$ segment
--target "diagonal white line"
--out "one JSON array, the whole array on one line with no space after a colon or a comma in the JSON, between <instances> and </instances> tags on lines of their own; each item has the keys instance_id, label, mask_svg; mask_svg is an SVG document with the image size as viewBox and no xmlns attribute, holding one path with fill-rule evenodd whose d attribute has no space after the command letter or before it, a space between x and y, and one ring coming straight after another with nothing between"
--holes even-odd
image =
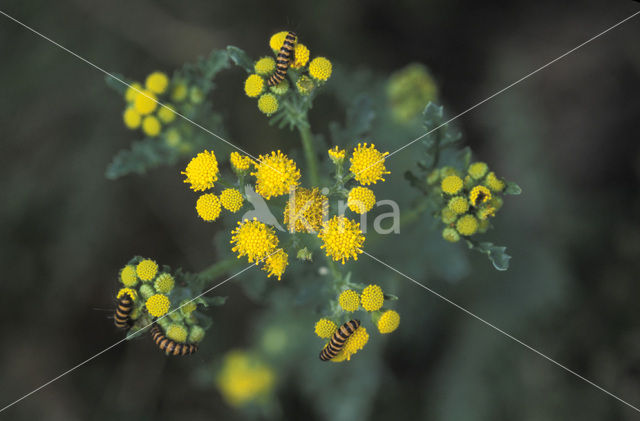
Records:
<instances>
[{"instance_id":1,"label":"diagonal white line","mask_svg":"<svg viewBox=\"0 0 640 421\"><path fill-rule=\"evenodd\" d=\"M640 413L640 409L584 377L556 361L550 357L527 344L501 329L465 308L449 299L423 284L419 282L393 267L363 250L364 254L401 276L417 285L472 317L490 327L505 336L526 348L573 375L624 404L636 411Z\"/></svg>"},{"instance_id":2,"label":"diagonal white line","mask_svg":"<svg viewBox=\"0 0 640 421\"><path fill-rule=\"evenodd\" d=\"M132 336L148 328L158 321L168 316L188 304L203 296L256 265L258 263L253 263L253 264L234 274L223 281L217 284L185 303L168 313L157 319L153 322L141 328L138 332L126 336L121 340L108 347L52 379L16 400L0 409L0 413L11 407L49 385L84 365L122 343L127 340Z\"/></svg>"},{"instance_id":3,"label":"diagonal white line","mask_svg":"<svg viewBox=\"0 0 640 421\"><path fill-rule=\"evenodd\" d=\"M411 141L403 146L395 150L362 170L358 172L358 174L380 163L385 161L390 157L399 152L412 145L423 138L434 132L492 99L544 69L548 67L586 45L638 15L640 11L638 11L608 28L554 59L550 61L524 76L502 89L451 118L445 122Z\"/></svg>"}]
</instances>

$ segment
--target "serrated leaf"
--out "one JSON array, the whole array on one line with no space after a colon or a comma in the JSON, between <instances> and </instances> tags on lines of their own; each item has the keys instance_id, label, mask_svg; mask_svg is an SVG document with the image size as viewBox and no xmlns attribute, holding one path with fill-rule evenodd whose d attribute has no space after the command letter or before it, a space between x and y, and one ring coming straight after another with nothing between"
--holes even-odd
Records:
<instances>
[{"instance_id":1,"label":"serrated leaf","mask_svg":"<svg viewBox=\"0 0 640 421\"><path fill-rule=\"evenodd\" d=\"M227 49L228 56L232 61L236 65L245 69L248 73L252 73L254 69L254 63L244 51L244 50L234 46L228 46Z\"/></svg>"},{"instance_id":2,"label":"serrated leaf","mask_svg":"<svg viewBox=\"0 0 640 421\"><path fill-rule=\"evenodd\" d=\"M522 193L522 189L516 183L508 181L506 184L505 194L514 195L519 195Z\"/></svg>"},{"instance_id":3,"label":"serrated leaf","mask_svg":"<svg viewBox=\"0 0 640 421\"><path fill-rule=\"evenodd\" d=\"M477 243L469 241L468 242L469 247L479 252L487 255L489 259L492 263L495 268L500 271L506 271L509 267L509 263L511 256L506 253L506 246L497 246L490 242L483 242Z\"/></svg>"},{"instance_id":4,"label":"serrated leaf","mask_svg":"<svg viewBox=\"0 0 640 421\"><path fill-rule=\"evenodd\" d=\"M202 71L204 75L207 80L211 80L216 74L222 70L230 67L229 59L230 55L227 50L213 50L206 60L203 60L201 64ZM253 68L253 64L251 67Z\"/></svg>"},{"instance_id":5,"label":"serrated leaf","mask_svg":"<svg viewBox=\"0 0 640 421\"><path fill-rule=\"evenodd\" d=\"M133 173L144 174L147 170L168 164L173 164L177 158L176 152L167 146L163 141L148 138L132 144L131 149L119 151L114 157L112 162L108 166L105 173L107 178L113 180L128 174Z\"/></svg>"}]
</instances>

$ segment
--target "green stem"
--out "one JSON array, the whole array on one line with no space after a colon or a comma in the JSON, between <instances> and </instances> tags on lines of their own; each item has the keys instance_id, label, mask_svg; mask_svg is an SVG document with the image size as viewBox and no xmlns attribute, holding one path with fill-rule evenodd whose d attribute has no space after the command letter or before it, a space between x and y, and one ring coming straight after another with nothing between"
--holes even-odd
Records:
<instances>
[{"instance_id":1,"label":"green stem","mask_svg":"<svg viewBox=\"0 0 640 421\"><path fill-rule=\"evenodd\" d=\"M297 125L298 130L300 134L302 144L310 178L311 186L319 186L319 182L317 161L314 146L313 136L310 129L309 125Z\"/></svg>"}]
</instances>

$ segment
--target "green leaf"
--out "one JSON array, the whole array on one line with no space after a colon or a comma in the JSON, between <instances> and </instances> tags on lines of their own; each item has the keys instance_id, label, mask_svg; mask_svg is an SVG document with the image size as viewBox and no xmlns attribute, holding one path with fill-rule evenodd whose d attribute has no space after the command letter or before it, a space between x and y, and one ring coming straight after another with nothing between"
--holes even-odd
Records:
<instances>
[{"instance_id":1,"label":"green leaf","mask_svg":"<svg viewBox=\"0 0 640 421\"><path fill-rule=\"evenodd\" d=\"M482 242L478 243L470 241L467 241L469 248L473 249L479 252L487 255L489 259L492 263L495 268L500 271L506 271L509 267L509 263L511 256L506 253L506 247L502 246L497 246L490 242Z\"/></svg>"},{"instance_id":2,"label":"green leaf","mask_svg":"<svg viewBox=\"0 0 640 421\"><path fill-rule=\"evenodd\" d=\"M443 106L439 106L429 101L423 112L423 123L425 128L429 134L424 137L422 141L428 148L432 147L437 139L441 148L458 140L462 137L462 133L457 129L448 123L444 123L448 120L444 114Z\"/></svg>"},{"instance_id":3,"label":"green leaf","mask_svg":"<svg viewBox=\"0 0 640 421\"><path fill-rule=\"evenodd\" d=\"M229 59L230 55L227 50L213 50L210 54L207 59L203 60L200 64L201 69L205 79L210 80L219 72L230 67ZM251 68L253 69L253 64L251 64Z\"/></svg>"},{"instance_id":4,"label":"green leaf","mask_svg":"<svg viewBox=\"0 0 640 421\"><path fill-rule=\"evenodd\" d=\"M362 95L357 96L346 112L346 127L350 134L354 138L361 137L371 130L372 123L375 117L375 113L373 109L373 101L368 95Z\"/></svg>"},{"instance_id":5,"label":"green leaf","mask_svg":"<svg viewBox=\"0 0 640 421\"><path fill-rule=\"evenodd\" d=\"M203 297L199 299L203 301L206 305L215 306L220 306L225 304L228 297L224 296L215 296L211 297Z\"/></svg>"},{"instance_id":6,"label":"green leaf","mask_svg":"<svg viewBox=\"0 0 640 421\"><path fill-rule=\"evenodd\" d=\"M131 149L119 151L107 168L105 174L108 179L114 180L125 175L132 173L144 174L150 169L158 167L162 165L173 164L177 158L176 152L170 148L161 140L148 138L132 144Z\"/></svg>"},{"instance_id":7,"label":"green leaf","mask_svg":"<svg viewBox=\"0 0 640 421\"><path fill-rule=\"evenodd\" d=\"M244 50L234 46L228 46L227 49L228 56L232 61L236 65L245 69L249 73L253 73L254 69L254 63L244 51Z\"/></svg>"},{"instance_id":8,"label":"green leaf","mask_svg":"<svg viewBox=\"0 0 640 421\"><path fill-rule=\"evenodd\" d=\"M505 194L514 195L520 195L522 192L522 190L516 183L508 181L506 184Z\"/></svg>"}]
</instances>

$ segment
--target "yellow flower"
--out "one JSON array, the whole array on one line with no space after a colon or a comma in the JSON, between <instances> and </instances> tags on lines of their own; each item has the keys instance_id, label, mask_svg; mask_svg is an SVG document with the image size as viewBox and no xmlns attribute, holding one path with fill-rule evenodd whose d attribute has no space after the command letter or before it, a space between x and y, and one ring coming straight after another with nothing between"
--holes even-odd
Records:
<instances>
[{"instance_id":1,"label":"yellow flower","mask_svg":"<svg viewBox=\"0 0 640 421\"><path fill-rule=\"evenodd\" d=\"M383 306L384 300L384 295L382 290L380 286L376 285L368 285L363 291L361 295L361 299L362 307L367 311L374 311L379 310Z\"/></svg>"},{"instance_id":2,"label":"yellow flower","mask_svg":"<svg viewBox=\"0 0 640 421\"><path fill-rule=\"evenodd\" d=\"M257 180L256 185L256 191L264 198L269 199L273 196L278 196L289 193L290 188L295 187L299 184L300 172L295 163L279 151L270 153L272 155L259 155L259 161L256 165L256 172L252 172L251 175L255 176Z\"/></svg>"},{"instance_id":3,"label":"yellow flower","mask_svg":"<svg viewBox=\"0 0 640 421\"><path fill-rule=\"evenodd\" d=\"M360 326L345 342L343 349L338 353L339 354L330 361L335 362L340 362L345 360L350 360L351 356L355 354L365 346L369 339L369 335L364 327Z\"/></svg>"},{"instance_id":4,"label":"yellow flower","mask_svg":"<svg viewBox=\"0 0 640 421\"><path fill-rule=\"evenodd\" d=\"M223 207L228 210L234 213L238 211L243 205L243 197L241 193L236 189L230 188L222 191L220 195L220 202Z\"/></svg>"},{"instance_id":5,"label":"yellow flower","mask_svg":"<svg viewBox=\"0 0 640 421\"><path fill-rule=\"evenodd\" d=\"M435 102L437 95L437 87L435 82L427 69L423 64L413 63L395 72L389 77L386 89L387 94L390 104L392 115L396 121L403 123L407 122L421 114L428 102Z\"/></svg>"},{"instance_id":6,"label":"yellow flower","mask_svg":"<svg viewBox=\"0 0 640 421\"><path fill-rule=\"evenodd\" d=\"M136 273L136 268L131 265L127 265L121 270L120 275L120 279L123 284L127 287L131 287L136 285L138 281Z\"/></svg>"},{"instance_id":7,"label":"yellow flower","mask_svg":"<svg viewBox=\"0 0 640 421\"><path fill-rule=\"evenodd\" d=\"M462 235L467 236L471 236L477 231L478 227L478 222L476 218L472 215L465 215L458 220L456 224L456 228L458 232Z\"/></svg>"},{"instance_id":8,"label":"yellow flower","mask_svg":"<svg viewBox=\"0 0 640 421\"><path fill-rule=\"evenodd\" d=\"M203 328L197 325L193 325L195 326L191 326L190 331L188 338L189 343L197 343L201 341L204 337L205 336L205 332Z\"/></svg>"},{"instance_id":9,"label":"yellow flower","mask_svg":"<svg viewBox=\"0 0 640 421\"><path fill-rule=\"evenodd\" d=\"M475 207L490 200L491 200L491 192L487 187L483 186L475 186L471 191L469 197L471 205Z\"/></svg>"},{"instance_id":10,"label":"yellow flower","mask_svg":"<svg viewBox=\"0 0 640 421\"><path fill-rule=\"evenodd\" d=\"M245 94L250 97L256 97L262 93L264 89L265 83L264 79L260 76L256 74L252 74L246 79L245 84Z\"/></svg>"},{"instance_id":11,"label":"yellow flower","mask_svg":"<svg viewBox=\"0 0 640 421\"><path fill-rule=\"evenodd\" d=\"M346 154L346 151L343 149L339 149L339 147L337 146L333 146L335 147L328 150L328 154L330 158L334 163L337 163L345 159Z\"/></svg>"},{"instance_id":12,"label":"yellow flower","mask_svg":"<svg viewBox=\"0 0 640 421\"><path fill-rule=\"evenodd\" d=\"M372 208L376 202L375 196L372 190L364 187L356 187L351 189L348 195L348 199L347 204L350 210L356 213L361 214L365 213L372 209Z\"/></svg>"},{"instance_id":13,"label":"yellow flower","mask_svg":"<svg viewBox=\"0 0 640 421\"><path fill-rule=\"evenodd\" d=\"M178 102L185 100L188 94L188 89L187 85L183 82L179 82L174 85L174 86L171 93L171 100Z\"/></svg>"},{"instance_id":14,"label":"yellow flower","mask_svg":"<svg viewBox=\"0 0 640 421\"><path fill-rule=\"evenodd\" d=\"M214 152L205 150L192 159L187 166L185 171L180 173L187 176L185 183L191 183L191 189L195 191L203 191L213 187L214 186L214 182L218 180L218 164Z\"/></svg>"},{"instance_id":15,"label":"yellow flower","mask_svg":"<svg viewBox=\"0 0 640 421\"><path fill-rule=\"evenodd\" d=\"M176 323L172 323L167 327L166 331L166 335L168 338L181 343L185 343L187 338L188 333L184 325Z\"/></svg>"},{"instance_id":16,"label":"yellow flower","mask_svg":"<svg viewBox=\"0 0 640 421\"><path fill-rule=\"evenodd\" d=\"M357 310L360 305L360 298L358 294L353 290L350 289L343 291L340 295L338 299L339 304L342 309L349 312L353 312Z\"/></svg>"},{"instance_id":17,"label":"yellow flower","mask_svg":"<svg viewBox=\"0 0 640 421\"><path fill-rule=\"evenodd\" d=\"M383 313L378 320L377 325L378 329L381 334L385 334L390 333L394 331L399 327L400 321L400 316L396 311L392 310L388 310Z\"/></svg>"},{"instance_id":18,"label":"yellow flower","mask_svg":"<svg viewBox=\"0 0 640 421\"><path fill-rule=\"evenodd\" d=\"M245 220L238 222L238 226L231 232L232 236L230 243L234 245L232 251L238 253L238 259L246 254L249 262L259 262L275 251L279 241L275 234L274 229L259 221L254 218L253 220Z\"/></svg>"},{"instance_id":19,"label":"yellow flower","mask_svg":"<svg viewBox=\"0 0 640 421\"><path fill-rule=\"evenodd\" d=\"M139 83L135 82L130 84L127 88L125 92L125 98L126 102L133 102L138 94L139 92L143 90L143 88Z\"/></svg>"},{"instance_id":20,"label":"yellow flower","mask_svg":"<svg viewBox=\"0 0 640 421\"><path fill-rule=\"evenodd\" d=\"M219 199L216 195L212 193L207 193L209 194L204 194L199 197L196 204L196 210L199 216L204 220L208 222L211 222L216 220L220 214L221 210L221 204Z\"/></svg>"},{"instance_id":21,"label":"yellow flower","mask_svg":"<svg viewBox=\"0 0 640 421\"><path fill-rule=\"evenodd\" d=\"M468 174L474 179L478 180L484 177L488 170L488 167L486 163L482 162L475 162L470 165L468 169Z\"/></svg>"},{"instance_id":22,"label":"yellow flower","mask_svg":"<svg viewBox=\"0 0 640 421\"><path fill-rule=\"evenodd\" d=\"M442 222L447 225L452 223L456 221L458 214L453 210L448 207L442 209L441 216Z\"/></svg>"},{"instance_id":23,"label":"yellow flower","mask_svg":"<svg viewBox=\"0 0 640 421\"><path fill-rule=\"evenodd\" d=\"M450 242L456 242L460 240L460 236L458 232L453 228L449 227L443 229L442 234L443 239Z\"/></svg>"},{"instance_id":24,"label":"yellow flower","mask_svg":"<svg viewBox=\"0 0 640 421\"><path fill-rule=\"evenodd\" d=\"M296 69L300 68L306 65L309 60L310 52L308 48L304 44L296 43L294 51L294 60L291 64L291 68Z\"/></svg>"},{"instance_id":25,"label":"yellow flower","mask_svg":"<svg viewBox=\"0 0 640 421\"><path fill-rule=\"evenodd\" d=\"M288 255L283 249L279 249L274 253L270 254L265 260L264 267L261 269L268 273L268 277L275 276L280 280L288 264Z\"/></svg>"},{"instance_id":26,"label":"yellow flower","mask_svg":"<svg viewBox=\"0 0 640 421\"><path fill-rule=\"evenodd\" d=\"M321 248L325 249L326 255L333 258L334 262L339 260L344 264L345 260L352 258L357 261L357 255L362 252L361 246L363 245L365 238L359 227L359 223L354 222L343 216L335 216L325 223L318 236L323 242Z\"/></svg>"},{"instance_id":27,"label":"yellow flower","mask_svg":"<svg viewBox=\"0 0 640 421\"><path fill-rule=\"evenodd\" d=\"M120 299L124 294L128 295L134 302L138 297L138 295L135 289L127 288L121 288L117 294L116 299Z\"/></svg>"},{"instance_id":28,"label":"yellow flower","mask_svg":"<svg viewBox=\"0 0 640 421\"><path fill-rule=\"evenodd\" d=\"M243 172L249 169L252 162L251 158L247 156L242 155L237 152L232 152L230 155L230 162L233 168L238 172Z\"/></svg>"},{"instance_id":29,"label":"yellow flower","mask_svg":"<svg viewBox=\"0 0 640 421\"><path fill-rule=\"evenodd\" d=\"M309 74L314 78L321 81L327 81L331 75L332 71L332 66L331 62L327 59L323 57L316 57L309 65Z\"/></svg>"},{"instance_id":30,"label":"yellow flower","mask_svg":"<svg viewBox=\"0 0 640 421\"><path fill-rule=\"evenodd\" d=\"M135 129L139 127L141 122L141 117L139 113L132 107L128 107L123 114L123 120L126 127L130 129Z\"/></svg>"},{"instance_id":31,"label":"yellow flower","mask_svg":"<svg viewBox=\"0 0 640 421\"><path fill-rule=\"evenodd\" d=\"M315 325L315 331L316 335L322 338L326 339L331 337L337 330L337 326L334 322L330 320L325 318L321 318Z\"/></svg>"},{"instance_id":32,"label":"yellow flower","mask_svg":"<svg viewBox=\"0 0 640 421\"><path fill-rule=\"evenodd\" d=\"M136 96L133 103L135 109L139 114L144 115L149 114L155 110L158 104L156 98L155 94L148 90L141 90Z\"/></svg>"},{"instance_id":33,"label":"yellow flower","mask_svg":"<svg viewBox=\"0 0 640 421\"><path fill-rule=\"evenodd\" d=\"M385 181L383 174L389 174L384 165L385 158L388 152L382 153L377 150L372 143L368 148L366 143L360 144L354 149L352 157L350 159L351 165L350 170L354 175L356 180L363 185L375 184L380 180Z\"/></svg>"},{"instance_id":34,"label":"yellow flower","mask_svg":"<svg viewBox=\"0 0 640 421\"><path fill-rule=\"evenodd\" d=\"M485 185L489 187L492 191L497 192L501 192L505 187L505 182L497 178L494 172L490 172L486 177L485 181Z\"/></svg>"},{"instance_id":35,"label":"yellow flower","mask_svg":"<svg viewBox=\"0 0 640 421\"><path fill-rule=\"evenodd\" d=\"M167 88L169 81L167 75L161 72L152 72L147 78L145 84L146 88L152 92L157 93L155 94L160 94L164 93Z\"/></svg>"},{"instance_id":36,"label":"yellow flower","mask_svg":"<svg viewBox=\"0 0 640 421\"><path fill-rule=\"evenodd\" d=\"M155 137L160 133L161 129L161 125L159 121L156 117L152 116L145 116L142 122L142 129L145 134L150 137Z\"/></svg>"},{"instance_id":37,"label":"yellow flower","mask_svg":"<svg viewBox=\"0 0 640 421\"><path fill-rule=\"evenodd\" d=\"M174 278L168 273L163 273L159 275L154 284L155 289L160 293L167 294L173 290L175 283Z\"/></svg>"},{"instance_id":38,"label":"yellow flower","mask_svg":"<svg viewBox=\"0 0 640 421\"><path fill-rule=\"evenodd\" d=\"M236 407L241 407L256 401L264 400L272 390L275 384L275 374L272 368L262 362L244 351L235 350L227 353L223 360L222 367L216 377L215 382L226 402L230 405Z\"/></svg>"},{"instance_id":39,"label":"yellow flower","mask_svg":"<svg viewBox=\"0 0 640 421\"><path fill-rule=\"evenodd\" d=\"M476 215L480 221L482 221L486 220L490 217L494 217L495 215L496 209L492 206L488 205L478 210L477 214Z\"/></svg>"},{"instance_id":40,"label":"yellow flower","mask_svg":"<svg viewBox=\"0 0 640 421\"><path fill-rule=\"evenodd\" d=\"M256 62L254 66L254 70L257 74L262 76L266 76L272 73L275 69L275 62L274 58L270 57L263 57Z\"/></svg>"},{"instance_id":41,"label":"yellow flower","mask_svg":"<svg viewBox=\"0 0 640 421\"><path fill-rule=\"evenodd\" d=\"M448 203L448 209L449 209L457 214L464 214L469 208L469 202L465 197L461 196L457 196L450 199Z\"/></svg>"},{"instance_id":42,"label":"yellow flower","mask_svg":"<svg viewBox=\"0 0 640 421\"><path fill-rule=\"evenodd\" d=\"M145 305L150 315L154 317L160 317L166 314L169 310L170 304L169 298L165 295L161 294L155 294L148 298Z\"/></svg>"},{"instance_id":43,"label":"yellow flower","mask_svg":"<svg viewBox=\"0 0 640 421\"><path fill-rule=\"evenodd\" d=\"M149 259L142 260L137 266L136 271L137 275L141 280L146 281L151 281L156 275L158 268L157 263Z\"/></svg>"},{"instance_id":44,"label":"yellow flower","mask_svg":"<svg viewBox=\"0 0 640 421\"><path fill-rule=\"evenodd\" d=\"M284 214L284 222L287 226L290 232L300 232L315 233L320 229L325 217L328 213L328 201L327 197L319 193L317 188L310 190L298 186L290 196L285 207Z\"/></svg>"},{"instance_id":45,"label":"yellow flower","mask_svg":"<svg viewBox=\"0 0 640 421\"><path fill-rule=\"evenodd\" d=\"M282 31L273 35L270 39L269 43L270 47L273 51L277 53L280 50L284 43L284 41L288 33L288 31Z\"/></svg>"},{"instance_id":46,"label":"yellow flower","mask_svg":"<svg viewBox=\"0 0 640 421\"><path fill-rule=\"evenodd\" d=\"M463 180L456 175L449 175L442 180L441 187L443 192L448 194L453 195L457 193L462 189L463 185Z\"/></svg>"},{"instance_id":47,"label":"yellow flower","mask_svg":"<svg viewBox=\"0 0 640 421\"><path fill-rule=\"evenodd\" d=\"M260 96L258 100L258 107L261 112L269 116L276 112L279 107L279 103L275 95L268 93Z\"/></svg>"},{"instance_id":48,"label":"yellow flower","mask_svg":"<svg viewBox=\"0 0 640 421\"><path fill-rule=\"evenodd\" d=\"M302 94L303 95L307 95L311 93L315 87L315 85L312 79L305 75L301 75L296 82L296 86L298 90L298 92Z\"/></svg>"},{"instance_id":49,"label":"yellow flower","mask_svg":"<svg viewBox=\"0 0 640 421\"><path fill-rule=\"evenodd\" d=\"M164 123L169 123L175 120L176 116L176 114L174 111L173 107L166 105L165 106L161 106L157 113L158 118Z\"/></svg>"}]
</instances>

